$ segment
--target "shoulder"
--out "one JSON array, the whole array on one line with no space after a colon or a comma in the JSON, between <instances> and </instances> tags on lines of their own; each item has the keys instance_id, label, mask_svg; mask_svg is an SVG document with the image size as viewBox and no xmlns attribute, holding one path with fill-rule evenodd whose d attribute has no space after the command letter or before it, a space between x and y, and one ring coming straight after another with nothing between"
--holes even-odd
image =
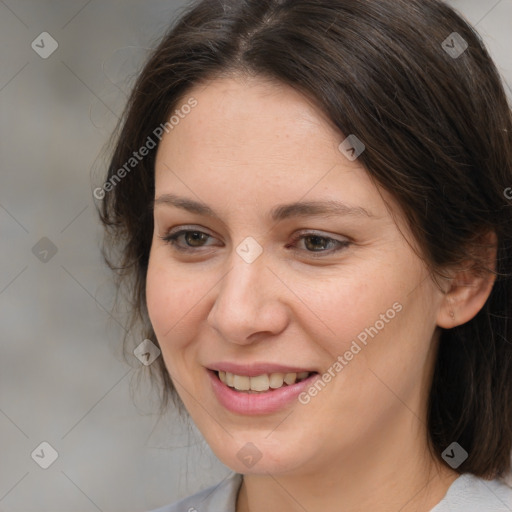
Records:
<instances>
[{"instance_id":1,"label":"shoulder","mask_svg":"<svg viewBox=\"0 0 512 512\"><path fill-rule=\"evenodd\" d=\"M148 512L235 512L236 500L239 489L242 482L242 475L236 473L232 473L219 483L215 485L177 502Z\"/></svg>"},{"instance_id":2,"label":"shoulder","mask_svg":"<svg viewBox=\"0 0 512 512\"><path fill-rule=\"evenodd\" d=\"M499 479L491 480L486 480L475 476L471 474L463 474L454 481L448 490L445 496L438 505L431 510L431 512L510 512L512 509L512 487L503 480Z\"/></svg>"}]
</instances>

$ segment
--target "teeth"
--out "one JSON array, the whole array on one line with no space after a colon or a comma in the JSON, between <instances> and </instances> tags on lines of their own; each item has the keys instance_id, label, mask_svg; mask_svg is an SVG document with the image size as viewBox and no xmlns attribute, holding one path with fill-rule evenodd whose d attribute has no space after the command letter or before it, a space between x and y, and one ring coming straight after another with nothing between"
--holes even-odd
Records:
<instances>
[{"instance_id":1,"label":"teeth","mask_svg":"<svg viewBox=\"0 0 512 512\"><path fill-rule=\"evenodd\" d=\"M236 375L229 372L219 371L218 374L220 380L228 386L234 388L239 391L267 392L269 388L276 389L283 387L285 385L291 385L306 378L310 375L310 372L288 373L281 373L263 374L258 376L252 377Z\"/></svg>"},{"instance_id":2,"label":"teeth","mask_svg":"<svg viewBox=\"0 0 512 512\"><path fill-rule=\"evenodd\" d=\"M284 382L284 378L285 374L281 373L274 373L270 375L270 387L274 389L276 389L282 387Z\"/></svg>"},{"instance_id":3,"label":"teeth","mask_svg":"<svg viewBox=\"0 0 512 512\"><path fill-rule=\"evenodd\" d=\"M284 377L284 382L288 385L294 384L296 380L297 376L297 374L295 373L286 373Z\"/></svg>"},{"instance_id":4,"label":"teeth","mask_svg":"<svg viewBox=\"0 0 512 512\"><path fill-rule=\"evenodd\" d=\"M265 374L260 376L252 377L250 379L250 389L254 391L268 391L269 387L269 376Z\"/></svg>"},{"instance_id":5,"label":"teeth","mask_svg":"<svg viewBox=\"0 0 512 512\"><path fill-rule=\"evenodd\" d=\"M244 376L234 375L234 388L241 391L247 391L252 388L251 387L250 382L251 381L250 377Z\"/></svg>"}]
</instances>

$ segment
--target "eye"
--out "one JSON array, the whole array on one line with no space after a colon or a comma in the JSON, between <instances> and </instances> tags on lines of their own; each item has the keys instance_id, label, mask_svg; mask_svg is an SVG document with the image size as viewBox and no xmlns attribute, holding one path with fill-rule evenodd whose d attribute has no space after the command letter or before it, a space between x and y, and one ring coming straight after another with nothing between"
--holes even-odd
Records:
<instances>
[{"instance_id":1,"label":"eye","mask_svg":"<svg viewBox=\"0 0 512 512\"><path fill-rule=\"evenodd\" d=\"M312 254L307 255L317 258L336 253L348 247L352 243L348 240L339 240L316 233L303 233L296 236L292 241L292 243L286 246L288 248L296 246L297 242L304 242L305 251ZM301 250L295 248L292 250L296 251Z\"/></svg>"},{"instance_id":2,"label":"eye","mask_svg":"<svg viewBox=\"0 0 512 512\"><path fill-rule=\"evenodd\" d=\"M338 240L331 237L321 235L317 233L303 233L295 236L290 243L284 247L291 248L296 252L306 252L308 256L317 258L336 253L348 247L352 243L348 240ZM171 245L178 251L191 253L202 247L207 247L214 244L205 244L210 239L214 239L211 235L199 230L183 228L175 232L159 237L165 242ZM298 242L304 242L304 249L297 248Z\"/></svg>"},{"instance_id":3,"label":"eye","mask_svg":"<svg viewBox=\"0 0 512 512\"><path fill-rule=\"evenodd\" d=\"M171 245L179 251L186 252L193 252L195 248L199 248L205 246L204 242L213 237L199 230L182 229L174 233L170 233L160 238L165 242ZM179 241L182 236L186 246L180 245Z\"/></svg>"}]
</instances>

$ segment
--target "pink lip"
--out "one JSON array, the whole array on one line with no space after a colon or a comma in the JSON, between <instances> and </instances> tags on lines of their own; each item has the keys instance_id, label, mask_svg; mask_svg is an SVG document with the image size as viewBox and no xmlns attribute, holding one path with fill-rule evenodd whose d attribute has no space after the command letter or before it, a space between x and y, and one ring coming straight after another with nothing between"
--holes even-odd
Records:
<instances>
[{"instance_id":1,"label":"pink lip","mask_svg":"<svg viewBox=\"0 0 512 512\"><path fill-rule=\"evenodd\" d=\"M249 393L236 391L225 384L219 379L216 372L212 370L207 370L214 394L221 405L231 412L246 415L257 415L270 414L281 409L295 401L303 390L312 384L313 381L320 377L317 373L312 374L306 379L291 385L282 387L278 389L272 389L267 392L257 393ZM277 373L277 371L261 371L259 369L249 376L261 375L263 373ZM246 366L243 372L239 370L239 374L248 375ZM283 370L278 373L288 373Z\"/></svg>"},{"instance_id":2,"label":"pink lip","mask_svg":"<svg viewBox=\"0 0 512 512\"><path fill-rule=\"evenodd\" d=\"M242 375L252 377L258 376L263 374L280 373L292 373L311 372L316 370L309 368L303 368L288 366L284 366L271 363L255 363L247 365L243 365L235 363L225 362L220 362L207 365L208 369L216 371L223 371L232 373L238 375Z\"/></svg>"}]
</instances>

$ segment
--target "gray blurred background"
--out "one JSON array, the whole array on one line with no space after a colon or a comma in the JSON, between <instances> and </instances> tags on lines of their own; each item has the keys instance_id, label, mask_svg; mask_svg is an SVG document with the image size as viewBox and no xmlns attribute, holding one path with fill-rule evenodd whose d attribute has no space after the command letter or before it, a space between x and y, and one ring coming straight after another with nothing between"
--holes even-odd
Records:
<instances>
[{"instance_id":1,"label":"gray blurred background","mask_svg":"<svg viewBox=\"0 0 512 512\"><path fill-rule=\"evenodd\" d=\"M142 365L133 355L124 361L121 352L124 319L121 311L111 314L114 290L100 254L101 229L97 220L92 193L104 168L102 150L121 113L126 95L145 56L187 2L174 0L0 0L0 391L0 512L84 512L88 511L137 512L161 506L218 481L230 471L214 459L195 429L173 411L159 418L155 392L141 376ZM512 0L452 0L452 4L479 29L506 82L510 98L512 79Z\"/></svg>"}]
</instances>

